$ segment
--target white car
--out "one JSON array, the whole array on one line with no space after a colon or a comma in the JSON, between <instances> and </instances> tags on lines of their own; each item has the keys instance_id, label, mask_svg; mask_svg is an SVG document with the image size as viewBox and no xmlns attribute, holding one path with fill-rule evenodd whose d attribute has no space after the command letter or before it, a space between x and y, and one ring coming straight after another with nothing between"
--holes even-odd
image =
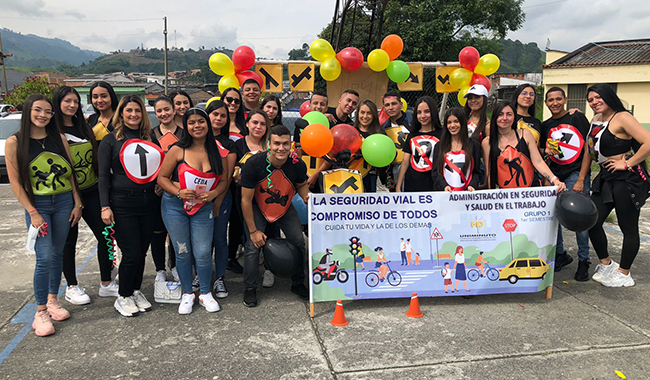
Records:
<instances>
[{"instance_id":1,"label":"white car","mask_svg":"<svg viewBox=\"0 0 650 380\"><path fill-rule=\"evenodd\" d=\"M0 175L5 178L7 174L5 159L5 143L7 138L19 131L20 127L21 115L19 112L14 114L10 114L4 117L0 118Z\"/></svg>"},{"instance_id":2,"label":"white car","mask_svg":"<svg viewBox=\"0 0 650 380\"><path fill-rule=\"evenodd\" d=\"M0 117L2 117L10 113L18 111L17 110L13 105L5 104L0 104Z\"/></svg>"}]
</instances>

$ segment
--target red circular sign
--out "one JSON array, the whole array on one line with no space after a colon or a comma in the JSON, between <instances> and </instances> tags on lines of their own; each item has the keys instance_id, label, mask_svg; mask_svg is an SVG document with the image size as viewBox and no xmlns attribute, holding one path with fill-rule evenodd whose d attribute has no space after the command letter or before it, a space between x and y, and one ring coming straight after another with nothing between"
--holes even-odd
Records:
<instances>
[{"instance_id":1,"label":"red circular sign","mask_svg":"<svg viewBox=\"0 0 650 380\"><path fill-rule=\"evenodd\" d=\"M503 227L506 232L514 232L517 227L517 224L515 220L513 219L506 219L503 224Z\"/></svg>"},{"instance_id":2,"label":"red circular sign","mask_svg":"<svg viewBox=\"0 0 650 380\"><path fill-rule=\"evenodd\" d=\"M151 142L138 139L129 139L123 145L120 152L120 160L127 176L130 180L138 184L144 184L155 180L161 167L163 159L165 155L160 147Z\"/></svg>"}]
</instances>

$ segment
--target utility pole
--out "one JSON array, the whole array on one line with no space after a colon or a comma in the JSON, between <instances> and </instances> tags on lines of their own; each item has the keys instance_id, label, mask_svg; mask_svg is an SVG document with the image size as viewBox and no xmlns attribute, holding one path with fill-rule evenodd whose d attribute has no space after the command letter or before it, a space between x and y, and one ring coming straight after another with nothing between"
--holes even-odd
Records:
<instances>
[{"instance_id":1,"label":"utility pole","mask_svg":"<svg viewBox=\"0 0 650 380\"><path fill-rule=\"evenodd\" d=\"M164 36L164 93L167 97L168 93L168 60L167 53L168 55L167 40L167 18L166 16L163 18L164 22L164 28L163 32Z\"/></svg>"},{"instance_id":2,"label":"utility pole","mask_svg":"<svg viewBox=\"0 0 650 380\"><path fill-rule=\"evenodd\" d=\"M3 53L2 43L1 34L0 36L0 64L2 64L2 74L3 78L2 80L2 84L4 95L5 97L8 93L8 89L7 84L5 65L5 58L10 57L14 54L7 54Z\"/></svg>"}]
</instances>

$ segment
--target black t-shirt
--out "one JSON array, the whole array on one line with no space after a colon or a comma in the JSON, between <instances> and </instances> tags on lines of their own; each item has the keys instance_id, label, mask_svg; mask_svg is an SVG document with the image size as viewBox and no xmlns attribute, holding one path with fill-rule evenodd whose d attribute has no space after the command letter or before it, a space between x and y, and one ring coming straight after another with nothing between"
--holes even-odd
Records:
<instances>
[{"instance_id":1,"label":"black t-shirt","mask_svg":"<svg viewBox=\"0 0 650 380\"><path fill-rule=\"evenodd\" d=\"M577 140L572 138L571 127L575 128L580 134L584 143L586 143L586 137L589 132L590 124L586 117L582 113L576 112L572 116L568 113L558 119L550 118L542 123L542 137L543 141L539 142L541 146L545 146L551 130L561 125L566 125L566 131L562 130L562 135L561 142L568 145L577 146ZM568 146L560 147L563 151L567 151L567 155L562 154L562 158L558 155L551 158L548 162L550 170L562 181L564 181L574 172L579 172L582 164L584 149L577 152L572 152ZM574 154L575 160L569 163L562 162L572 160L564 158Z\"/></svg>"},{"instance_id":2,"label":"black t-shirt","mask_svg":"<svg viewBox=\"0 0 650 380\"><path fill-rule=\"evenodd\" d=\"M328 107L327 111L324 113L332 114L336 120L334 123L330 122L330 128L340 124L346 124L353 125L353 121L349 115L347 117L345 120L340 119L337 114L336 109L337 108L332 107Z\"/></svg>"},{"instance_id":3,"label":"black t-shirt","mask_svg":"<svg viewBox=\"0 0 650 380\"><path fill-rule=\"evenodd\" d=\"M230 139L226 133L226 135L222 134L220 134L215 137L216 141L221 144L222 147L230 153L235 153L235 142Z\"/></svg>"},{"instance_id":4,"label":"black t-shirt","mask_svg":"<svg viewBox=\"0 0 650 380\"><path fill-rule=\"evenodd\" d=\"M435 130L430 132L421 132L421 131L410 133L403 147L404 154L409 153L412 156L408 162L403 161L401 165L408 165L404 180L404 191L408 192L425 191L433 191L433 180L431 174L432 166L434 158L433 156L434 148L440 138L441 130ZM422 155L418 152L413 156L412 142L413 138L418 141L421 151L426 154Z\"/></svg>"},{"instance_id":5,"label":"black t-shirt","mask_svg":"<svg viewBox=\"0 0 650 380\"><path fill-rule=\"evenodd\" d=\"M267 169L269 165L267 161L267 152L260 152L247 160L242 168L241 185L243 188L254 189L259 182L264 179L270 174ZM304 161L298 160L295 164L290 156L280 169L270 165L271 175L275 170L281 170L294 187L298 184L304 183L307 179L307 170Z\"/></svg>"},{"instance_id":6,"label":"black t-shirt","mask_svg":"<svg viewBox=\"0 0 650 380\"><path fill-rule=\"evenodd\" d=\"M390 118L383 123L382 128L385 129L393 127L393 124L397 125L398 126L402 126L411 131L410 123L409 122L406 113L402 112L402 115L397 119L395 123L393 123Z\"/></svg>"},{"instance_id":7,"label":"black t-shirt","mask_svg":"<svg viewBox=\"0 0 650 380\"><path fill-rule=\"evenodd\" d=\"M481 146L476 139L471 139L470 137L469 141L471 149L471 155L473 163L473 166L471 174L471 178L468 185L475 189L478 187L481 174L480 161L481 163L482 150ZM434 191L444 191L444 189L448 184L444 174L438 173L438 163L441 144L436 144L433 154L434 158L433 163L433 168L431 172L434 186ZM464 175L466 171L464 166L460 168ZM443 166L443 172L448 169ZM465 166L470 163L465 162ZM467 157L465 157L466 161Z\"/></svg>"}]
</instances>

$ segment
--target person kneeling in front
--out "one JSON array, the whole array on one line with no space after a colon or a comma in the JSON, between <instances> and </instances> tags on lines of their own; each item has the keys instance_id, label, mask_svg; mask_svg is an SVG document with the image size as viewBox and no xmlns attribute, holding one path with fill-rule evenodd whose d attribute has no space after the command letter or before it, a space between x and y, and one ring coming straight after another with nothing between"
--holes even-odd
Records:
<instances>
[{"instance_id":1,"label":"person kneeling in front","mask_svg":"<svg viewBox=\"0 0 650 380\"><path fill-rule=\"evenodd\" d=\"M261 247L265 245L267 237L263 232L268 223L275 223L284 233L288 242L298 248L300 264L299 269L292 277L291 291L302 299L308 299L308 290L304 284L305 276L303 261L305 246L300 220L297 212L291 202L296 190L306 204L308 200L307 170L304 161L290 156L291 135L288 129L280 124L272 127L268 149L251 157L242 168L241 180L242 192L242 211L246 226L245 231L246 235L244 269L244 280L245 288L243 304L248 307L258 306L256 292L259 270L259 255Z\"/></svg>"}]
</instances>

